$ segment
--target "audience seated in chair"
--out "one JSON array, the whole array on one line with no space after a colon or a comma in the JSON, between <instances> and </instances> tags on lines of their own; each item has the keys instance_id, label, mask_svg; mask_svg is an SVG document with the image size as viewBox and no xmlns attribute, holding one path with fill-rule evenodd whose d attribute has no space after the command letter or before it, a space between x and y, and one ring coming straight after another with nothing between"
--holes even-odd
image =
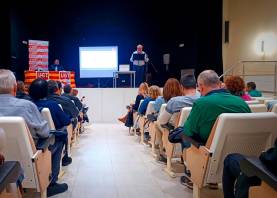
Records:
<instances>
[{"instance_id":1,"label":"audience seated in chair","mask_svg":"<svg viewBox=\"0 0 277 198\"><path fill-rule=\"evenodd\" d=\"M87 114L87 112L89 108L85 103L84 100L85 100L85 96L83 96L80 100L78 97L78 90L76 89L72 89L72 96L77 97L80 101L82 104L82 108L81 112L83 113L83 118L82 123L88 122L89 124L89 118Z\"/></svg>"},{"instance_id":2,"label":"audience seated in chair","mask_svg":"<svg viewBox=\"0 0 277 198\"><path fill-rule=\"evenodd\" d=\"M174 143L179 142L182 144L183 149L191 146L184 140L184 136L188 136L192 138L201 143L205 143L209 136L212 128L218 116L223 113L250 113L251 111L248 105L240 98L231 94L230 92L225 89L221 89L221 84L218 74L212 70L205 70L199 75L197 80L200 92L202 97L195 101L192 107L190 115L185 123L183 131L181 129L179 134L174 134L174 137L170 137L170 141ZM181 183L192 189L192 184L189 179L190 175L188 171L185 170L186 176L181 176ZM183 160L186 162L186 159Z\"/></svg>"},{"instance_id":3,"label":"audience seated in chair","mask_svg":"<svg viewBox=\"0 0 277 198\"><path fill-rule=\"evenodd\" d=\"M225 81L225 85L227 90L230 91L233 95L241 97L242 99L246 101L250 101L252 100L250 96L246 93L245 92L245 83L243 79L239 76L229 76Z\"/></svg>"},{"instance_id":4,"label":"audience seated in chair","mask_svg":"<svg viewBox=\"0 0 277 198\"><path fill-rule=\"evenodd\" d=\"M145 115L147 108L149 102L151 101L155 101L158 97L159 96L161 95L161 92L159 87L155 85L154 85L149 88L149 94L144 100L138 109L138 113L141 115Z\"/></svg>"},{"instance_id":5,"label":"audience seated in chair","mask_svg":"<svg viewBox=\"0 0 277 198\"><path fill-rule=\"evenodd\" d=\"M224 198L233 198L237 197L244 198L248 198L249 189L251 186L255 186L260 185L261 182L259 178L255 176L253 177L249 177L245 175L245 174L241 172L240 163L240 162L246 157L242 155L237 153L233 153L235 154L230 154L226 157L224 161L223 176L222 175L223 186ZM275 146L267 151L261 154L259 158L268 169L276 176L277 176L277 138L275 141Z\"/></svg>"},{"instance_id":6,"label":"audience seated in chair","mask_svg":"<svg viewBox=\"0 0 277 198\"><path fill-rule=\"evenodd\" d=\"M5 157L3 153L5 149L6 143L6 137L4 132L2 128L0 128L0 166L4 164L5 160ZM24 172L21 167L21 171L19 177L17 179L16 184L21 194L22 195L23 195L22 180L23 182L24 176ZM1 196L1 191L0 193L0 198Z\"/></svg>"},{"instance_id":7,"label":"audience seated in chair","mask_svg":"<svg viewBox=\"0 0 277 198\"><path fill-rule=\"evenodd\" d=\"M128 105L127 108L128 111L127 114L120 118L118 120L124 123L126 127L132 127L133 125L133 113L138 111L139 105L140 105L140 101L147 97L148 93L148 87L147 83L141 83L138 90L138 95L136 96L135 103L133 104Z\"/></svg>"},{"instance_id":8,"label":"audience seated in chair","mask_svg":"<svg viewBox=\"0 0 277 198\"><path fill-rule=\"evenodd\" d=\"M160 109L162 105L162 104L167 103L170 99L174 97L181 96L182 94L182 89L180 84L178 80L174 78L169 78L166 82L163 88L162 96L160 96L156 99L154 104L154 108L157 113L159 113Z\"/></svg>"},{"instance_id":9,"label":"audience seated in chair","mask_svg":"<svg viewBox=\"0 0 277 198\"><path fill-rule=\"evenodd\" d=\"M248 93L251 97L262 97L262 93L256 89L256 85L255 82L248 82L247 85L246 89Z\"/></svg>"},{"instance_id":10,"label":"audience seated in chair","mask_svg":"<svg viewBox=\"0 0 277 198\"><path fill-rule=\"evenodd\" d=\"M23 81L17 81L17 89L16 96L17 98L22 99L31 100L30 95L29 97L27 90L26 92L26 88L25 85Z\"/></svg>"},{"instance_id":11,"label":"audience seated in chair","mask_svg":"<svg viewBox=\"0 0 277 198\"><path fill-rule=\"evenodd\" d=\"M61 97L62 86L61 88L61 83L58 83L56 81L50 80L48 82L48 95L47 99L52 100L56 102L62 106L64 112L69 115L72 120L73 125L74 129L77 125L77 120L79 113L78 109L76 107L69 98L62 96ZM60 86L58 85L60 84Z\"/></svg>"},{"instance_id":12,"label":"audience seated in chair","mask_svg":"<svg viewBox=\"0 0 277 198\"><path fill-rule=\"evenodd\" d=\"M142 143L144 139L145 142L148 142L150 139L149 130L145 131L146 128L149 128L149 125L145 125L148 123L146 117L144 117L146 113L148 105L151 101L155 101L161 94L161 91L159 87L155 85L154 85L149 88L149 96L146 97L140 105L138 111L138 115L140 116L138 122L139 120L140 133L143 133L144 136L141 136L141 141Z\"/></svg>"},{"instance_id":13,"label":"audience seated in chair","mask_svg":"<svg viewBox=\"0 0 277 198\"><path fill-rule=\"evenodd\" d=\"M67 134L67 127L71 122L69 115L63 112L63 111L58 104L54 101L47 99L48 91L48 84L46 80L42 79L35 79L31 84L29 90L30 96L39 109L42 110L42 108L48 108L50 111L56 130L58 130L65 131ZM62 159L62 165L65 166L69 165L72 161L72 160L68 155L68 144L66 140L65 145L65 154L63 158Z\"/></svg>"},{"instance_id":14,"label":"audience seated in chair","mask_svg":"<svg viewBox=\"0 0 277 198\"><path fill-rule=\"evenodd\" d=\"M161 125L169 124L173 126L175 125L175 118L174 114L176 115L177 112L180 112L183 107L190 107L193 105L194 101L198 99L200 97L200 93L196 91L196 80L194 76L192 75L185 75L181 77L180 84L179 83L174 85L181 88L180 89L179 95L176 95L170 98L168 98L169 100L165 109L165 111L160 114L156 123L155 122L155 127L157 140L159 143L159 148L158 159L157 159L159 162L166 163L166 159L164 155L163 148L162 134L163 128L162 130ZM164 90L165 94L169 93L172 88L169 90Z\"/></svg>"},{"instance_id":15,"label":"audience seated in chair","mask_svg":"<svg viewBox=\"0 0 277 198\"><path fill-rule=\"evenodd\" d=\"M64 91L65 92L61 95L64 96L74 101L75 105L78 109L80 111L81 111L83 106L80 100L75 96L73 96L73 90L70 84L66 84L68 85L65 85L63 89Z\"/></svg>"},{"instance_id":16,"label":"audience seated in chair","mask_svg":"<svg viewBox=\"0 0 277 198\"><path fill-rule=\"evenodd\" d=\"M35 104L27 100L15 98L17 87L16 80L14 74L9 70L0 69L0 116L18 116L23 117L27 125L36 144L43 138L48 138L50 131L47 123L42 117ZM49 148L52 154L52 180L47 190L48 197L59 193L65 192L68 188L67 183L59 184L57 183L60 166L61 156L64 143L63 141L58 141L56 140L54 145L51 145Z\"/></svg>"}]
</instances>

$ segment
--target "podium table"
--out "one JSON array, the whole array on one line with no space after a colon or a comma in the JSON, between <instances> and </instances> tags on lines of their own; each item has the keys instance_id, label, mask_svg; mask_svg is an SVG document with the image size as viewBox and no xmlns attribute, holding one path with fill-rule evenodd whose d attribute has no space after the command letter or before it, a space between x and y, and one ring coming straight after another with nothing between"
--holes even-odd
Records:
<instances>
[{"instance_id":1,"label":"podium table","mask_svg":"<svg viewBox=\"0 0 277 198\"><path fill-rule=\"evenodd\" d=\"M130 78L130 87L134 87L135 89L135 71L115 71L117 72L113 72L113 88L116 88L117 86L117 85L116 81L119 76L119 75L124 74L129 74Z\"/></svg>"},{"instance_id":2,"label":"podium table","mask_svg":"<svg viewBox=\"0 0 277 198\"><path fill-rule=\"evenodd\" d=\"M71 71L25 71L25 84L29 85L33 82L32 81L38 78L42 78L46 80L53 80L62 82L64 84L69 84L74 88L76 87L75 78L75 72Z\"/></svg>"}]
</instances>

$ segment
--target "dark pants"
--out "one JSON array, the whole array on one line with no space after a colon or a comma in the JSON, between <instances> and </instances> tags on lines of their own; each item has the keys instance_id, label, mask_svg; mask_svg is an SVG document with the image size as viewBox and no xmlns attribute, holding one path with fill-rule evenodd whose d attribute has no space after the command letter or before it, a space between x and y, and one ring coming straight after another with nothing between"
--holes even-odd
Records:
<instances>
[{"instance_id":1,"label":"dark pants","mask_svg":"<svg viewBox=\"0 0 277 198\"><path fill-rule=\"evenodd\" d=\"M133 65L133 69L136 73L135 72L136 87L140 87L139 86L143 81L144 83L145 78L144 80L145 72L145 65L143 66L139 66Z\"/></svg>"},{"instance_id":2,"label":"dark pants","mask_svg":"<svg viewBox=\"0 0 277 198\"><path fill-rule=\"evenodd\" d=\"M127 118L125 124L126 127L132 127L133 125L133 112L134 111L130 110L127 115Z\"/></svg>"},{"instance_id":3,"label":"dark pants","mask_svg":"<svg viewBox=\"0 0 277 198\"><path fill-rule=\"evenodd\" d=\"M57 182L60 169L60 165L62 153L63 148L65 144L65 142L64 140L60 138L56 138L55 142L54 144L49 146L49 149L52 155L52 179L51 183L53 183Z\"/></svg>"},{"instance_id":4,"label":"dark pants","mask_svg":"<svg viewBox=\"0 0 277 198\"><path fill-rule=\"evenodd\" d=\"M230 154L225 158L224 162L223 177L222 179L223 185L224 198L248 198L248 194L249 188L250 186L259 185L260 181L257 177L247 177L245 174L241 173L240 165L240 161L244 159L244 156L240 154Z\"/></svg>"}]
</instances>

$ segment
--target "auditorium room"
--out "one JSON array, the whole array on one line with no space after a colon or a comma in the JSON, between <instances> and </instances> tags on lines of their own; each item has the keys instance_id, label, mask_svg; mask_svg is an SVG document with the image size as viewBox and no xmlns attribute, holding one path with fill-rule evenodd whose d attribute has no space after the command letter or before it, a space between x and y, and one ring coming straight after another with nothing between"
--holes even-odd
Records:
<instances>
[{"instance_id":1,"label":"auditorium room","mask_svg":"<svg viewBox=\"0 0 277 198\"><path fill-rule=\"evenodd\" d=\"M25 1L11 0L1 2L0 22L1 26L0 44L0 198L208 198L277 198L277 0L208 0L180 1L72 0Z\"/></svg>"}]
</instances>

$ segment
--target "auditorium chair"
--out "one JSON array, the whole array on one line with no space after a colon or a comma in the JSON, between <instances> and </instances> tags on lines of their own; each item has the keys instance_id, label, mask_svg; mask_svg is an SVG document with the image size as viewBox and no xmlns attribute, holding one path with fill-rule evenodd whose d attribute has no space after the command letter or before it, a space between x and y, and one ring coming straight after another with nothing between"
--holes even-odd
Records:
<instances>
[{"instance_id":1,"label":"auditorium chair","mask_svg":"<svg viewBox=\"0 0 277 198\"><path fill-rule=\"evenodd\" d=\"M193 183L193 197L196 198L200 197L200 189L209 184L218 184L222 182L223 162L226 156L231 153L239 153L246 156L251 156L258 157L262 151L272 147L273 143L277 136L277 115L270 112L264 113L224 113L219 116L211 131L210 135L205 145L199 143L187 136L187 140L193 144L190 148L185 150L188 168L191 173L191 179Z\"/></svg>"},{"instance_id":2,"label":"auditorium chair","mask_svg":"<svg viewBox=\"0 0 277 198\"><path fill-rule=\"evenodd\" d=\"M249 188L249 198L262 198L260 197L266 198L270 198L277 197L277 176L269 169L268 169L260 159L255 157L247 157L240 162L240 166L242 173L243 173L249 177L254 177L252 176L258 177L261 181L261 185L253 186Z\"/></svg>"},{"instance_id":3,"label":"auditorium chair","mask_svg":"<svg viewBox=\"0 0 277 198\"><path fill-rule=\"evenodd\" d=\"M260 104L259 100L252 100L248 101L245 101L248 105L253 104Z\"/></svg>"},{"instance_id":4,"label":"auditorium chair","mask_svg":"<svg viewBox=\"0 0 277 198\"><path fill-rule=\"evenodd\" d=\"M276 198L277 196L277 190L268 185L267 183L262 181L262 182L261 186L256 186L250 187L249 192L249 198L262 198L260 197L267 198Z\"/></svg>"},{"instance_id":5,"label":"auditorium chair","mask_svg":"<svg viewBox=\"0 0 277 198\"><path fill-rule=\"evenodd\" d=\"M270 101L275 99L272 97L251 97L252 99L257 100L258 100L260 104L264 104L267 102L265 101Z\"/></svg>"},{"instance_id":6,"label":"auditorium chair","mask_svg":"<svg viewBox=\"0 0 277 198\"><path fill-rule=\"evenodd\" d=\"M139 122L139 127L141 135L141 138L140 143L143 144L144 144L144 134L146 125L150 122L147 119L147 115L154 113L155 113L154 105L155 103L154 101L150 101L147 106L147 108L145 114L146 115L139 115L139 119L138 124Z\"/></svg>"},{"instance_id":7,"label":"auditorium chair","mask_svg":"<svg viewBox=\"0 0 277 198\"><path fill-rule=\"evenodd\" d=\"M268 103L277 101L276 99L266 99L268 100L264 100L264 103L267 107L268 105Z\"/></svg>"},{"instance_id":8,"label":"auditorium chair","mask_svg":"<svg viewBox=\"0 0 277 198\"><path fill-rule=\"evenodd\" d=\"M22 197L19 189L16 184L16 182L21 173L21 168L19 163L14 161L7 161L0 165L0 198L20 198ZM0 154L3 154L6 144L6 139L4 131L1 127L0 130Z\"/></svg>"},{"instance_id":9,"label":"auditorium chair","mask_svg":"<svg viewBox=\"0 0 277 198\"><path fill-rule=\"evenodd\" d=\"M75 132L76 132L76 138L80 136L81 133L82 123L81 121L78 121ZM82 119L83 117L83 113L81 112L80 111L79 115ZM75 101L73 100L70 101L75 105L73 106L77 106L75 104Z\"/></svg>"},{"instance_id":10,"label":"auditorium chair","mask_svg":"<svg viewBox=\"0 0 277 198\"><path fill-rule=\"evenodd\" d=\"M267 108L265 104L250 104L249 106L251 110L251 112L255 113L266 112L267 112Z\"/></svg>"},{"instance_id":11,"label":"auditorium chair","mask_svg":"<svg viewBox=\"0 0 277 198\"><path fill-rule=\"evenodd\" d=\"M162 140L165 147L167 159L167 164L165 170L171 177L176 177L176 173L173 171L172 166L172 160L174 152L174 150L177 144L176 144L169 142L168 138L169 134L169 131L166 127L165 129L164 127L163 132ZM174 128L181 127L183 127L191 111L192 107L185 107L183 108L182 108L181 112L175 113L173 115L173 120L175 120L175 124ZM182 154L181 152L179 156L183 155Z\"/></svg>"},{"instance_id":12,"label":"auditorium chair","mask_svg":"<svg viewBox=\"0 0 277 198\"><path fill-rule=\"evenodd\" d=\"M271 110L271 112L273 112L277 114L277 104L274 104Z\"/></svg>"},{"instance_id":13,"label":"auditorium chair","mask_svg":"<svg viewBox=\"0 0 277 198\"><path fill-rule=\"evenodd\" d=\"M50 139L50 138L42 145L37 148L36 147L27 125L22 117L0 117L0 126L4 129L6 136L6 142L7 140L6 148L4 154L7 161L19 161L24 172L23 188L30 189L34 189L41 194L39 196L46 198L46 191L49 184L51 180L51 154L48 148L49 145L54 143L54 138Z\"/></svg>"},{"instance_id":14,"label":"auditorium chair","mask_svg":"<svg viewBox=\"0 0 277 198\"><path fill-rule=\"evenodd\" d=\"M56 130L51 114L49 109L47 108L43 108L41 112L41 113L43 117L47 122L50 130ZM68 154L70 157L71 153L71 148L72 130L73 132L72 124L70 124L67 126L68 140Z\"/></svg>"},{"instance_id":15,"label":"auditorium chair","mask_svg":"<svg viewBox=\"0 0 277 198\"><path fill-rule=\"evenodd\" d=\"M155 150L156 133L155 126L157 123L157 121L153 121L155 122L150 122L149 127L149 131L151 139L150 138L151 150L151 154L155 157L157 157ZM162 104L161 108L160 109L159 114L157 119L159 119L159 117L165 110L167 104Z\"/></svg>"},{"instance_id":16,"label":"auditorium chair","mask_svg":"<svg viewBox=\"0 0 277 198\"><path fill-rule=\"evenodd\" d=\"M70 144L72 147L73 145L73 144L77 142L77 135L76 130L77 126L75 129L73 129L73 125L72 124L68 126L67 130L70 131L71 131L70 137L71 135ZM62 105L60 104L58 104L62 110L63 110Z\"/></svg>"}]
</instances>

